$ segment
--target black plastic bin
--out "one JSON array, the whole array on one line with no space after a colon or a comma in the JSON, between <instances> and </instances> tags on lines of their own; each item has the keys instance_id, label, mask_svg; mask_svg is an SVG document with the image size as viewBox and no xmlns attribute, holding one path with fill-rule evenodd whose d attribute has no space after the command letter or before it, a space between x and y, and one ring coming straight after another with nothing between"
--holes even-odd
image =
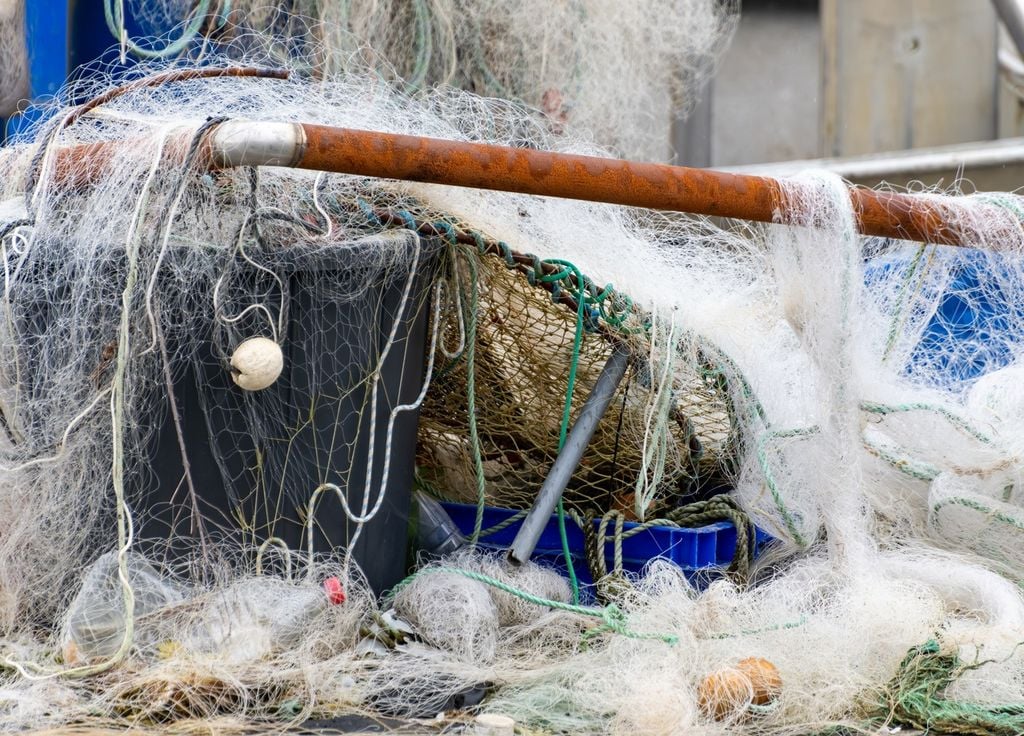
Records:
<instances>
[{"instance_id":1,"label":"black plastic bin","mask_svg":"<svg viewBox=\"0 0 1024 736\"><path fill-rule=\"evenodd\" d=\"M380 365L375 450L370 488L375 495L383 478L388 418L394 406L413 402L423 386L431 287L441 248L405 230L389 234L332 247L289 247L259 258L260 265L276 273L281 283L243 263L236 263L220 292L244 304L247 292L262 294L275 305L284 302L284 372L271 387L249 393L233 384L228 365L230 347L255 334L269 336L255 313L228 328L213 319L212 293L195 294L194 307L165 335L179 426L206 532L253 548L275 536L294 549L306 549L306 512L313 490L323 482L339 485L357 514L361 507L369 446L371 374L397 318L399 327L389 353ZM141 545L177 558L196 544L192 496L184 481L183 452L169 402L165 398L151 445L151 463L133 479ZM365 526L352 555L378 594L400 581L405 569L418 411L399 413L393 432L385 499L379 513ZM354 530L335 493L322 493L316 508L315 549L323 553L347 546ZM381 268L379 252L394 249L396 237L400 247L420 250L418 268L402 318L398 314L408 270ZM197 350L183 351L179 345L193 344L197 327L210 337Z\"/></svg>"}]
</instances>

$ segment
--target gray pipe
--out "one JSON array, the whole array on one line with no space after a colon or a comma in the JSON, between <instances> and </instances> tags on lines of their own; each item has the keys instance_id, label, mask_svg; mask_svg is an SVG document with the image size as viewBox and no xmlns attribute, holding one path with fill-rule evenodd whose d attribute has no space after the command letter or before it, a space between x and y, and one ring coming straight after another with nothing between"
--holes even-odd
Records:
<instances>
[{"instance_id":1,"label":"gray pipe","mask_svg":"<svg viewBox=\"0 0 1024 736\"><path fill-rule=\"evenodd\" d=\"M509 552L509 560L515 564L521 564L529 560L543 531L587 448L597 426L607 409L626 372L629 361L629 354L625 347L619 345L608 359L592 391L587 398L573 427L567 437L564 445L543 483L535 501L518 532Z\"/></svg>"},{"instance_id":2,"label":"gray pipe","mask_svg":"<svg viewBox=\"0 0 1024 736\"><path fill-rule=\"evenodd\" d=\"M1006 28L1014 43L1019 54L1024 57L1024 7L1019 0L991 0L1002 22Z\"/></svg>"}]
</instances>

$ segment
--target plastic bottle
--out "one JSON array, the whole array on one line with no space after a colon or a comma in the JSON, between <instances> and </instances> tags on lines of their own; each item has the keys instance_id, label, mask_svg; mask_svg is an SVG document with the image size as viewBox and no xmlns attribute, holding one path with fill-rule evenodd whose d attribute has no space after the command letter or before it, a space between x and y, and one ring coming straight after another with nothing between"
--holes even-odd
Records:
<instances>
[{"instance_id":1,"label":"plastic bottle","mask_svg":"<svg viewBox=\"0 0 1024 736\"><path fill-rule=\"evenodd\" d=\"M234 662L262 656L295 645L311 622L330 606L345 603L345 593L338 577L328 577L321 586L304 585L272 577L259 577L204 596L194 597L192 590L162 574L141 555L128 552L127 565L129 582L133 590L135 626L133 643L140 646L157 643L169 635L192 651L217 653ZM117 652L124 638L126 615L116 552L101 556L86 573L82 587L70 607L63 638L63 653L66 664L75 664L110 657ZM186 603L201 612L185 630L163 630L140 619L159 610Z\"/></svg>"},{"instance_id":2,"label":"plastic bottle","mask_svg":"<svg viewBox=\"0 0 1024 736\"><path fill-rule=\"evenodd\" d=\"M304 585L272 577L251 579L212 594L204 614L185 642L188 649L214 655L223 661L242 662L260 658L296 645L312 622L331 606L344 604L345 594L338 577L328 577L321 586Z\"/></svg>"},{"instance_id":3,"label":"plastic bottle","mask_svg":"<svg viewBox=\"0 0 1024 736\"><path fill-rule=\"evenodd\" d=\"M417 492L415 497L417 502L419 511L417 531L417 545L421 551L431 556L442 557L454 553L466 544L466 540L457 526L438 501L421 492Z\"/></svg>"},{"instance_id":4,"label":"plastic bottle","mask_svg":"<svg viewBox=\"0 0 1024 736\"><path fill-rule=\"evenodd\" d=\"M97 559L84 576L82 587L70 606L63 637L63 651L65 662L69 664L111 657L120 648L125 634L125 606L117 553L109 552ZM163 607L185 601L188 591L165 575L161 575L143 556L129 551L127 555L127 576L134 595L134 615L136 619Z\"/></svg>"}]
</instances>

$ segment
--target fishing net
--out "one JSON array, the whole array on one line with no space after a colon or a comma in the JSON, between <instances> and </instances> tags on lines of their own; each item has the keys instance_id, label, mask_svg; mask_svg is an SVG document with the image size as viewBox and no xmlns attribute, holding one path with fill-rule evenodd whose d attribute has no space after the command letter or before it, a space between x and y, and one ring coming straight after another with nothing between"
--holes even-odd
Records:
<instances>
[{"instance_id":1,"label":"fishing net","mask_svg":"<svg viewBox=\"0 0 1024 736\"><path fill-rule=\"evenodd\" d=\"M29 92L28 61L28 54L25 42L25 30L24 5L22 0L3 0L0 4L0 117L8 117L17 110L18 103L26 98Z\"/></svg>"},{"instance_id":2,"label":"fishing net","mask_svg":"<svg viewBox=\"0 0 1024 736\"><path fill-rule=\"evenodd\" d=\"M0 154L0 356L0 722L6 728L67 728L69 724L269 730L346 711L431 720L440 711L504 713L529 730L576 733L805 733L911 725L983 734L1019 731L1024 677L1021 524L1020 314L1024 234L1017 197L961 196L949 211L950 232L974 233L964 250L861 238L844 183L810 173L783 183L791 225L742 226L605 205L270 167L209 169L202 152L228 121L292 121L594 154L600 150L519 106L450 89L408 96L370 70L317 77L229 76L134 84L89 109L52 108L42 124ZM622 511L649 522L719 491L776 541L745 575L703 581L663 559L601 591L600 605L582 603L558 572L536 564L511 567L502 554L472 545L449 558L409 562L410 576L383 595L378 565L405 547L404 511L413 481L443 497L525 508L607 358L621 346L630 368L568 489L570 513ZM979 334L943 307L951 293L986 315Z\"/></svg>"},{"instance_id":3,"label":"fishing net","mask_svg":"<svg viewBox=\"0 0 1024 736\"><path fill-rule=\"evenodd\" d=\"M606 306L590 304L582 321L576 309L547 294L540 277L550 286L577 277L564 267L550 264L546 274L539 259L523 258L516 262L510 252L507 260L495 254L470 260L474 273L461 274L476 293L465 293L470 329L452 339L473 339L472 383L468 361L457 360L441 368L420 414L420 452L416 462L421 479L430 489L453 500L475 503L481 490L488 505L518 509L528 509L558 452L566 395L588 395L615 347L606 330L614 330L618 340L636 342L636 336L618 331L620 327L642 331L634 314L614 311L633 307L629 302L606 308L612 327L599 315ZM564 495L566 505L580 513L619 510L634 518L648 518L651 512L695 497L710 484L727 482L730 430L728 400L723 383L695 363L689 373L676 376L670 401L670 423L664 428L665 456L655 492L641 504L636 501L637 482L648 462L642 442L653 403L659 400L649 366L638 360L635 375L622 384L597 429ZM590 283L577 290L598 302L602 289ZM479 445L474 447L468 425L471 399ZM573 423L580 402L569 413ZM608 290L608 302L620 299Z\"/></svg>"},{"instance_id":4,"label":"fishing net","mask_svg":"<svg viewBox=\"0 0 1024 736\"><path fill-rule=\"evenodd\" d=\"M628 156L661 161L671 157L670 136L672 118L690 110L731 38L738 18L738 3L728 0L649 0L625 3L614 0L529 1L433 0L306 0L284 3L161 0L157 2L125 2L126 12L114 14L120 1L106 0L113 39L120 39L126 17L145 18L157 27L180 24L167 43L135 48L139 56L174 56L190 46L204 51L227 39L259 36L270 39L272 53L284 61L299 55L316 74L330 74L368 64L379 74L412 92L436 85L452 85L488 97L518 100L544 113L553 132L569 127L590 132L598 142Z\"/></svg>"}]
</instances>

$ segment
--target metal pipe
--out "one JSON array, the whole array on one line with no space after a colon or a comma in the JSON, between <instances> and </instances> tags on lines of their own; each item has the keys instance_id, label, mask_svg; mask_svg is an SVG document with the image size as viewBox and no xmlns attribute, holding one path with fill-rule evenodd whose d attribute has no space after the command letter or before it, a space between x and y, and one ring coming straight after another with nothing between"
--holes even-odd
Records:
<instances>
[{"instance_id":1,"label":"metal pipe","mask_svg":"<svg viewBox=\"0 0 1024 736\"><path fill-rule=\"evenodd\" d=\"M275 165L321 171L559 197L755 221L797 224L789 211L785 186L778 180L766 177L483 144L308 124L229 121L211 134L207 156L208 167ZM921 196L850 187L850 195L859 230L862 234L942 244L971 246L986 240L982 233L964 229L970 221L954 197ZM123 140L62 149L55 154L57 174L81 185L98 174L105 162L130 143Z\"/></svg>"},{"instance_id":2,"label":"metal pipe","mask_svg":"<svg viewBox=\"0 0 1024 736\"><path fill-rule=\"evenodd\" d=\"M242 120L231 120L218 125L211 134L209 143L212 162L215 167L222 168L249 166L274 166L295 167L302 159L306 149L304 128L300 124L267 122L254 123Z\"/></svg>"},{"instance_id":3,"label":"metal pipe","mask_svg":"<svg viewBox=\"0 0 1024 736\"><path fill-rule=\"evenodd\" d=\"M1007 48L1000 48L997 57L1001 69L1011 83L1020 85L1022 77L1024 77L1024 62L1018 52Z\"/></svg>"},{"instance_id":4,"label":"metal pipe","mask_svg":"<svg viewBox=\"0 0 1024 736\"><path fill-rule=\"evenodd\" d=\"M1000 19L1007 30L1019 54L1024 57L1024 5L1018 0L991 0Z\"/></svg>"},{"instance_id":5,"label":"metal pipe","mask_svg":"<svg viewBox=\"0 0 1024 736\"><path fill-rule=\"evenodd\" d=\"M789 222L786 192L781 182L770 178L725 173L708 169L687 168L474 143L303 124L308 148L294 166L298 168L558 197L765 222ZM852 203L862 234L946 244L961 244L962 234L945 224L955 201L947 197L948 204L911 195L850 188Z\"/></svg>"},{"instance_id":6,"label":"metal pipe","mask_svg":"<svg viewBox=\"0 0 1024 736\"><path fill-rule=\"evenodd\" d=\"M851 157L788 161L727 167L724 171L760 176L789 176L812 169L829 171L847 179L860 180L894 178L908 178L961 169L991 168L1024 163L1024 138L1004 139L921 149L870 154Z\"/></svg>"},{"instance_id":7,"label":"metal pipe","mask_svg":"<svg viewBox=\"0 0 1024 736\"><path fill-rule=\"evenodd\" d=\"M579 463L597 427L625 374L629 363L629 352L624 346L618 345L609 358L580 411L578 418L567 436L565 443L543 482L534 503L523 522L509 551L509 560L515 564L522 564L530 559L541 535Z\"/></svg>"}]
</instances>

